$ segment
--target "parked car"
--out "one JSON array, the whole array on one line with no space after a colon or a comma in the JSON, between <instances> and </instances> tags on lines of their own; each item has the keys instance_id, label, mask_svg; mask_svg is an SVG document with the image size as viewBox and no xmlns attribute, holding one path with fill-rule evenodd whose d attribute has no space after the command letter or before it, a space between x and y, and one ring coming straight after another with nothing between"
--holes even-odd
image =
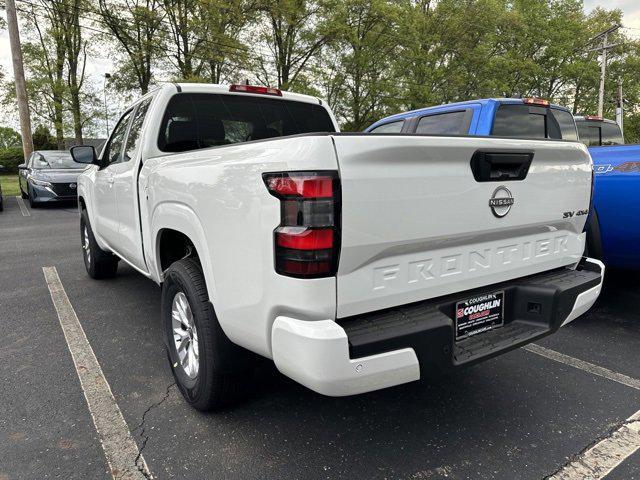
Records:
<instances>
[{"instance_id":1,"label":"parked car","mask_svg":"<svg viewBox=\"0 0 640 480\"><path fill-rule=\"evenodd\" d=\"M29 199L30 207L35 208L44 203L67 201L73 201L77 199L77 177L85 169L72 160L69 151L43 150L33 152L24 164L18 166L19 171L18 176L21 195L23 199Z\"/></svg>"},{"instance_id":2,"label":"parked car","mask_svg":"<svg viewBox=\"0 0 640 480\"><path fill-rule=\"evenodd\" d=\"M575 116L580 138L588 147L594 163L595 179L594 207L590 220L594 233L590 245L590 250L594 256L601 258L610 266L627 269L640 269L640 251L637 247L640 243L640 145L625 145L621 129L614 121L593 116Z\"/></svg>"},{"instance_id":3,"label":"parked car","mask_svg":"<svg viewBox=\"0 0 640 480\"><path fill-rule=\"evenodd\" d=\"M165 86L143 97L123 113L99 158L92 147L73 147L74 160L91 166L79 178L80 235L88 275L96 279L116 276L119 259L162 286L161 321L173 376L186 401L203 411L232 401L250 384L255 354L273 359L279 371L317 392L335 396L355 394L396 385L474 364L551 334L588 310L600 293L604 269L599 261L583 258L585 215L564 213L588 210L592 179L591 159L581 143L468 137L341 134L329 106L317 98L260 86L179 84Z\"/></svg>"},{"instance_id":4,"label":"parked car","mask_svg":"<svg viewBox=\"0 0 640 480\"><path fill-rule=\"evenodd\" d=\"M640 145L624 146L620 129L614 122L591 117L576 117L575 122L570 110L542 99L510 99L483 99L425 108L384 118L367 128L366 132L399 132L408 133L470 135L486 135L508 137L561 139L574 141L579 139L589 146L589 151L593 160L595 175L593 203L587 226L587 241L589 255L604 260L605 264L614 267L640 269L640 154Z\"/></svg>"},{"instance_id":5,"label":"parked car","mask_svg":"<svg viewBox=\"0 0 640 480\"><path fill-rule=\"evenodd\" d=\"M2 190L2 186L0 182L0 212L3 211L3 203ZM5 169L3 165L0 165L0 173L4 173L5 171Z\"/></svg>"}]
</instances>

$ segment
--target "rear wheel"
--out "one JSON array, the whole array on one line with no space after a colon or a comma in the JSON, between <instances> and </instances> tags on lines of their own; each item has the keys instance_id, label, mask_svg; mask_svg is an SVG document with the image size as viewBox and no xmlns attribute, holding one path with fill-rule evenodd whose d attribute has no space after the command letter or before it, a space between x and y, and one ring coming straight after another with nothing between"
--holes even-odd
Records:
<instances>
[{"instance_id":1,"label":"rear wheel","mask_svg":"<svg viewBox=\"0 0 640 480\"><path fill-rule=\"evenodd\" d=\"M232 343L226 336L222 330L209 299L202 270L198 261L192 258L186 258L173 263L166 272L162 288L161 313L166 346L172 371L178 387L187 402L196 409L203 411L219 408L233 403L245 396L252 379L253 367L253 357L251 353Z\"/></svg>"},{"instance_id":2,"label":"rear wheel","mask_svg":"<svg viewBox=\"0 0 640 480\"><path fill-rule=\"evenodd\" d=\"M118 258L112 254L101 249L97 243L93 234L86 210L83 210L81 214L81 220L80 224L81 238L84 262L87 272L91 278L98 279L111 278L115 276L117 272L118 262Z\"/></svg>"},{"instance_id":3,"label":"rear wheel","mask_svg":"<svg viewBox=\"0 0 640 480\"><path fill-rule=\"evenodd\" d=\"M586 232L586 243L585 254L586 256L598 259L603 259L603 253L599 220L596 210L595 208L590 211L587 221Z\"/></svg>"}]
</instances>

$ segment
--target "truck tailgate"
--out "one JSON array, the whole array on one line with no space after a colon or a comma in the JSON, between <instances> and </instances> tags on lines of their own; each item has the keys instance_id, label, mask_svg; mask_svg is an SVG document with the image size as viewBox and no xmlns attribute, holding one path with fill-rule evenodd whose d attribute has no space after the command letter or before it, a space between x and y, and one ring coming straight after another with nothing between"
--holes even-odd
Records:
<instances>
[{"instance_id":1,"label":"truck tailgate","mask_svg":"<svg viewBox=\"0 0 640 480\"><path fill-rule=\"evenodd\" d=\"M472 137L449 137L363 134L334 136L342 186L342 227L341 250L337 280L337 314L339 318L401 305L496 283L576 263L585 250L583 229L590 201L592 172L590 155L581 143ZM517 170L511 165L529 157L530 166L523 179L505 178ZM477 162L470 161L477 151L485 152Z\"/></svg>"}]
</instances>

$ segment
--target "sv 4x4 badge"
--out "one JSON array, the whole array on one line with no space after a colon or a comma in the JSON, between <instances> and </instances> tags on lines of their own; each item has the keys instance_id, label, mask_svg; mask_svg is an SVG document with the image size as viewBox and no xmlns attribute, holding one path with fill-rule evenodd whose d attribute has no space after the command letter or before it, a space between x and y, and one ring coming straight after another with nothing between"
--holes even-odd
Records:
<instances>
[{"instance_id":1,"label":"sv 4x4 badge","mask_svg":"<svg viewBox=\"0 0 640 480\"><path fill-rule=\"evenodd\" d=\"M564 219L571 218L579 216L583 216L588 214L588 210L584 210L572 211L568 211L563 213L563 217Z\"/></svg>"}]
</instances>

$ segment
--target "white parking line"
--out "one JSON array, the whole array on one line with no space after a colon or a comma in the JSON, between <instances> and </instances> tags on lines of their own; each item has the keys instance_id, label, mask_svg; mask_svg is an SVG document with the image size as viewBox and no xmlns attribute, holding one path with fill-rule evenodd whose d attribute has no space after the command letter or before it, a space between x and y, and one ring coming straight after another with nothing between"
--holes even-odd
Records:
<instances>
[{"instance_id":1,"label":"white parking line","mask_svg":"<svg viewBox=\"0 0 640 480\"><path fill-rule=\"evenodd\" d=\"M19 196L16 196L15 198L23 216L29 216L31 215L29 210L24 203L23 199Z\"/></svg>"},{"instance_id":2,"label":"white parking line","mask_svg":"<svg viewBox=\"0 0 640 480\"><path fill-rule=\"evenodd\" d=\"M603 478L633 454L640 448L640 410L626 420L621 427L611 433L605 438L581 454L573 461L548 478L548 480L597 480ZM528 351L544 357L627 386L640 391L640 380L613 371L608 369L535 344L530 344L522 348Z\"/></svg>"},{"instance_id":3,"label":"white parking line","mask_svg":"<svg viewBox=\"0 0 640 480\"><path fill-rule=\"evenodd\" d=\"M640 410L624 422L620 428L611 433L604 439L578 456L575 460L565 466L549 478L549 480L595 480L602 479L640 448Z\"/></svg>"},{"instance_id":4,"label":"white parking line","mask_svg":"<svg viewBox=\"0 0 640 480\"><path fill-rule=\"evenodd\" d=\"M43 267L44 276L73 360L80 383L112 475L113 479L137 479L152 478L145 461L140 453L120 410L89 342L61 282L55 267Z\"/></svg>"},{"instance_id":5,"label":"white parking line","mask_svg":"<svg viewBox=\"0 0 640 480\"><path fill-rule=\"evenodd\" d=\"M600 366L569 356L548 348L535 344L530 344L523 347L523 349L561 363L613 381L635 389L640 390L640 380L621 374Z\"/></svg>"}]
</instances>

